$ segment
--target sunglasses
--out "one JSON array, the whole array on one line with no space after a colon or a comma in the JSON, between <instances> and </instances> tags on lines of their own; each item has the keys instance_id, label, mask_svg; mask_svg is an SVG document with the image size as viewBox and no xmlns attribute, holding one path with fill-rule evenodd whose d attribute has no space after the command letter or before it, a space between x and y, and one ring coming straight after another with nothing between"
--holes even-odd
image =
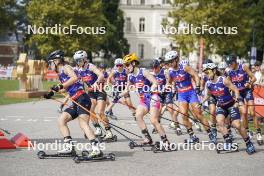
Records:
<instances>
[{"instance_id":1,"label":"sunglasses","mask_svg":"<svg viewBox=\"0 0 264 176\"><path fill-rule=\"evenodd\" d=\"M123 67L123 65L121 64L117 64L116 67Z\"/></svg>"},{"instance_id":2,"label":"sunglasses","mask_svg":"<svg viewBox=\"0 0 264 176\"><path fill-rule=\"evenodd\" d=\"M203 72L207 75L209 74L213 71L212 70L208 69L204 71Z\"/></svg>"}]
</instances>

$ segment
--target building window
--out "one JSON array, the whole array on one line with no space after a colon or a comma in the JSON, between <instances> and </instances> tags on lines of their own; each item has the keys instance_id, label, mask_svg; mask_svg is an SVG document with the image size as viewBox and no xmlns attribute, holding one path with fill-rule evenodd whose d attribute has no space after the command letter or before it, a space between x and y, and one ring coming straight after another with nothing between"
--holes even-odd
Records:
<instances>
[{"instance_id":1,"label":"building window","mask_svg":"<svg viewBox=\"0 0 264 176\"><path fill-rule=\"evenodd\" d=\"M126 26L125 24L126 28L126 32L131 32L131 19L132 18L128 17L126 19Z\"/></svg>"},{"instance_id":2,"label":"building window","mask_svg":"<svg viewBox=\"0 0 264 176\"><path fill-rule=\"evenodd\" d=\"M168 0L162 0L162 4L169 4L170 1Z\"/></svg>"},{"instance_id":3,"label":"building window","mask_svg":"<svg viewBox=\"0 0 264 176\"><path fill-rule=\"evenodd\" d=\"M166 52L166 48L162 48L161 52L161 56L165 56Z\"/></svg>"},{"instance_id":4,"label":"building window","mask_svg":"<svg viewBox=\"0 0 264 176\"><path fill-rule=\"evenodd\" d=\"M143 5L145 5L145 0L140 0L140 4Z\"/></svg>"},{"instance_id":5,"label":"building window","mask_svg":"<svg viewBox=\"0 0 264 176\"><path fill-rule=\"evenodd\" d=\"M139 21L139 32L144 32L145 30L145 18L140 18Z\"/></svg>"},{"instance_id":6,"label":"building window","mask_svg":"<svg viewBox=\"0 0 264 176\"><path fill-rule=\"evenodd\" d=\"M127 5L131 5L131 0L127 0Z\"/></svg>"},{"instance_id":7,"label":"building window","mask_svg":"<svg viewBox=\"0 0 264 176\"><path fill-rule=\"evenodd\" d=\"M141 59L144 58L144 44L139 44L138 46L138 50L139 56Z\"/></svg>"}]
</instances>

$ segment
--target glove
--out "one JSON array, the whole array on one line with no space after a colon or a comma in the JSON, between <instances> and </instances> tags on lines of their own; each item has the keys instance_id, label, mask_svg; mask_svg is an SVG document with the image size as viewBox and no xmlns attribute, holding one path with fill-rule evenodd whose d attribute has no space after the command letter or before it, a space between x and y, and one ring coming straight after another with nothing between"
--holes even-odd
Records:
<instances>
[{"instance_id":1,"label":"glove","mask_svg":"<svg viewBox=\"0 0 264 176\"><path fill-rule=\"evenodd\" d=\"M197 95L201 95L201 93L200 86L196 86L195 91Z\"/></svg>"},{"instance_id":2,"label":"glove","mask_svg":"<svg viewBox=\"0 0 264 176\"><path fill-rule=\"evenodd\" d=\"M114 103L117 103L121 97L119 96L117 96L115 97L114 98L112 102Z\"/></svg>"},{"instance_id":3,"label":"glove","mask_svg":"<svg viewBox=\"0 0 264 176\"><path fill-rule=\"evenodd\" d=\"M48 92L50 93L44 94L43 98L44 97L46 99L51 99L52 96L54 96L54 92L52 91Z\"/></svg>"},{"instance_id":4,"label":"glove","mask_svg":"<svg viewBox=\"0 0 264 176\"><path fill-rule=\"evenodd\" d=\"M54 85L51 87L51 91L52 90L56 92L59 92L59 90L63 89L63 85L61 84L57 84L59 85Z\"/></svg>"}]
</instances>

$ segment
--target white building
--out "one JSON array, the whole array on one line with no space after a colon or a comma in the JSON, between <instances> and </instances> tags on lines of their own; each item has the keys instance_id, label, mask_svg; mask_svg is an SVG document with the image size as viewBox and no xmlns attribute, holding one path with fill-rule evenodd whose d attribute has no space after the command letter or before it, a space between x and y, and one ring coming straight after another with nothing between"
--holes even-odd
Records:
<instances>
[{"instance_id":1,"label":"white building","mask_svg":"<svg viewBox=\"0 0 264 176\"><path fill-rule=\"evenodd\" d=\"M166 19L169 11L173 8L169 5L168 0L120 0L120 9L124 11L125 26L124 24L125 39L126 37L130 46L130 53L135 52L140 58L145 60L148 59L152 59L156 57L163 56L167 51L171 49L171 41L167 38L165 34L162 33L162 21Z\"/></svg>"},{"instance_id":2,"label":"white building","mask_svg":"<svg viewBox=\"0 0 264 176\"><path fill-rule=\"evenodd\" d=\"M120 0L120 8L124 13L125 24L124 27L124 32L130 46L130 53L134 52L142 59L148 63L148 59L152 59L156 57L163 56L167 51L171 50L172 46L175 46L175 42L171 40L163 33L162 28L162 22L166 19L170 21L172 20L168 18L168 12L174 10L169 3L169 0ZM193 51L187 56L191 66L196 67L199 57L199 51ZM217 55L210 56L210 58L217 62L221 62L221 58Z\"/></svg>"}]
</instances>

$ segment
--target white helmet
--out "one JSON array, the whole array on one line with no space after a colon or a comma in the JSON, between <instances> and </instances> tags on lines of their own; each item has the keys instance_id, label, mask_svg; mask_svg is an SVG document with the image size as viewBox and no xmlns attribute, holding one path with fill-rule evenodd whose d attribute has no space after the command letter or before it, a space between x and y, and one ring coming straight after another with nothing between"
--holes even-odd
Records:
<instances>
[{"instance_id":1,"label":"white helmet","mask_svg":"<svg viewBox=\"0 0 264 176\"><path fill-rule=\"evenodd\" d=\"M203 64L203 71L207 70L208 69L212 69L210 70L217 68L216 64L214 63L206 63L208 64Z\"/></svg>"},{"instance_id":2,"label":"white helmet","mask_svg":"<svg viewBox=\"0 0 264 176\"><path fill-rule=\"evenodd\" d=\"M182 60L181 59L180 64L182 64L184 66L189 65L189 61L186 59Z\"/></svg>"},{"instance_id":3,"label":"white helmet","mask_svg":"<svg viewBox=\"0 0 264 176\"><path fill-rule=\"evenodd\" d=\"M178 56L179 58L179 55L177 51L170 51L166 53L165 56L165 60L163 61L167 62L177 58Z\"/></svg>"},{"instance_id":4,"label":"white helmet","mask_svg":"<svg viewBox=\"0 0 264 176\"><path fill-rule=\"evenodd\" d=\"M218 64L218 68L221 69L226 69L227 67L227 66L226 62L221 62Z\"/></svg>"},{"instance_id":5,"label":"white helmet","mask_svg":"<svg viewBox=\"0 0 264 176\"><path fill-rule=\"evenodd\" d=\"M114 64L117 65L121 65L122 64L123 66L123 59L119 58L117 58L116 60L115 58Z\"/></svg>"},{"instance_id":6,"label":"white helmet","mask_svg":"<svg viewBox=\"0 0 264 176\"><path fill-rule=\"evenodd\" d=\"M80 50L76 52L75 52L73 57L75 61L77 61L81 59L87 59L87 55L86 51Z\"/></svg>"}]
</instances>

